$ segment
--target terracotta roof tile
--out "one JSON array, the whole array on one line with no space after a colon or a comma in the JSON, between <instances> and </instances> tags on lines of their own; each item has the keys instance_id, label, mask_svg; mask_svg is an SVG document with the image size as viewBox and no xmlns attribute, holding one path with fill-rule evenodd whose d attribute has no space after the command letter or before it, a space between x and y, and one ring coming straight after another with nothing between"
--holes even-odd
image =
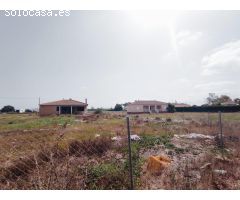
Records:
<instances>
[{"instance_id":1,"label":"terracotta roof tile","mask_svg":"<svg viewBox=\"0 0 240 200\"><path fill-rule=\"evenodd\" d=\"M87 106L88 104L74 100L70 99L66 100L62 99L64 100L60 100L46 103L40 104L40 106L44 105L48 106L46 105L53 106Z\"/></svg>"},{"instance_id":2,"label":"terracotta roof tile","mask_svg":"<svg viewBox=\"0 0 240 200\"><path fill-rule=\"evenodd\" d=\"M134 101L134 102L130 104L135 105L163 105L167 104L167 103L159 101L153 100L136 100L138 101Z\"/></svg>"}]
</instances>

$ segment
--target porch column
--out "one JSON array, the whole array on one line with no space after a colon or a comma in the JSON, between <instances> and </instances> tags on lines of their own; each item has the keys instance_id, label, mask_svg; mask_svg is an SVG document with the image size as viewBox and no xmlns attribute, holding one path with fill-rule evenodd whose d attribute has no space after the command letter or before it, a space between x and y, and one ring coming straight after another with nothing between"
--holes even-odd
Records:
<instances>
[{"instance_id":1,"label":"porch column","mask_svg":"<svg viewBox=\"0 0 240 200\"><path fill-rule=\"evenodd\" d=\"M71 116L72 114L72 105L71 107Z\"/></svg>"}]
</instances>

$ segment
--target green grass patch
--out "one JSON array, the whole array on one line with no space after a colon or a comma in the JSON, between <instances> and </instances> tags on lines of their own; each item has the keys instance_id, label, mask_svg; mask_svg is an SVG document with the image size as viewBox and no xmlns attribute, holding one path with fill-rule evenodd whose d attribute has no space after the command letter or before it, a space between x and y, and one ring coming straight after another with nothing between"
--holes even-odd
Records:
<instances>
[{"instance_id":1,"label":"green grass patch","mask_svg":"<svg viewBox=\"0 0 240 200\"><path fill-rule=\"evenodd\" d=\"M69 116L65 116L45 117L39 117L35 115L18 115L10 114L8 115L0 115L0 131L5 131L24 130L34 129L47 128L54 127L60 125L62 125L66 123L69 124L73 124L74 122L74 117Z\"/></svg>"},{"instance_id":2,"label":"green grass patch","mask_svg":"<svg viewBox=\"0 0 240 200\"><path fill-rule=\"evenodd\" d=\"M113 162L109 162L107 163L103 163L93 166L88 166L87 169L88 171L86 175L85 182L87 188L85 189L92 189L96 190L110 189L108 190L115 189L128 189L129 182L127 176L126 172L124 169L124 165L121 163ZM83 174L84 172L81 168L80 173Z\"/></svg>"}]
</instances>

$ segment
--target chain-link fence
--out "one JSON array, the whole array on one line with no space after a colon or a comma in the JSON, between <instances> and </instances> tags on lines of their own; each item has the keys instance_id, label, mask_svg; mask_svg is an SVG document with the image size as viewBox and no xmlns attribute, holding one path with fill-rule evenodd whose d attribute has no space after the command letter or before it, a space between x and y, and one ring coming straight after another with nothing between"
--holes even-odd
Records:
<instances>
[{"instance_id":1,"label":"chain-link fence","mask_svg":"<svg viewBox=\"0 0 240 200\"><path fill-rule=\"evenodd\" d=\"M0 160L1 164L0 179L0 189L7 189L216 189L237 189L238 185L232 186L229 182L235 183L239 177L239 173L231 174L229 168L238 171L237 159L239 155L238 151L239 137L238 113L234 114L206 113L184 113L137 115L133 115L126 117L125 113L117 113L90 114L79 116L40 117L34 114L0 114Z\"/></svg>"}]
</instances>

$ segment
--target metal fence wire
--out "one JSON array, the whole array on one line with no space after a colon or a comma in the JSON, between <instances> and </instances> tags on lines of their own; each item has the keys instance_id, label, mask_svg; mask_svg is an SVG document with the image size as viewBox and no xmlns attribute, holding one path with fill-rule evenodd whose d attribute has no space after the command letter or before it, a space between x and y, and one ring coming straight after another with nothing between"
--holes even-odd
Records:
<instances>
[{"instance_id":1,"label":"metal fence wire","mask_svg":"<svg viewBox=\"0 0 240 200\"><path fill-rule=\"evenodd\" d=\"M111 113L93 114L88 117L70 117L39 118L34 115L19 114L15 120L8 120L9 115L1 115L0 129L0 189L75 189L79 190L94 189L233 189L240 188L236 183L234 187L223 182L223 177L234 183L240 177L238 173L239 167L237 159L239 155L239 134L240 126L238 121L228 122L224 114L220 113L198 113L198 115L183 113L144 115L130 115ZM38 123L38 128L24 125L24 119L31 120L37 120L33 123ZM42 123L53 123L54 126L42 126ZM230 173L230 168L237 171L234 175Z\"/></svg>"}]
</instances>

